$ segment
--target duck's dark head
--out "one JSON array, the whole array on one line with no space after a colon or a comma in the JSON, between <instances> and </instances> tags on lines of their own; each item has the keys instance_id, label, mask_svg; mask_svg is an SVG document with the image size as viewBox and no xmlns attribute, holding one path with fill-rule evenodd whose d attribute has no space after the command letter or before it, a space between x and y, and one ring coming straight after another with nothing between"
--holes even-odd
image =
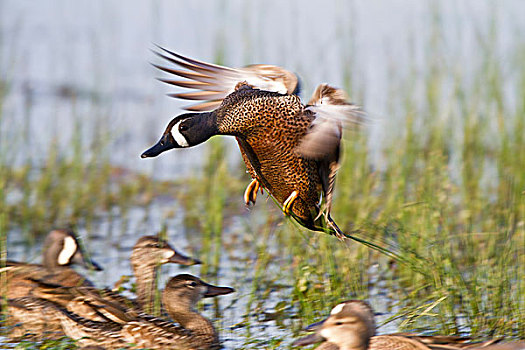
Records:
<instances>
[{"instance_id":1,"label":"duck's dark head","mask_svg":"<svg viewBox=\"0 0 525 350\"><path fill-rule=\"evenodd\" d=\"M202 113L188 113L177 116L169 123L165 131L160 139L157 143L142 154L141 158L155 157L167 150L175 148L182 148L195 146L207 140L212 136L218 133L214 111Z\"/></svg>"}]
</instances>

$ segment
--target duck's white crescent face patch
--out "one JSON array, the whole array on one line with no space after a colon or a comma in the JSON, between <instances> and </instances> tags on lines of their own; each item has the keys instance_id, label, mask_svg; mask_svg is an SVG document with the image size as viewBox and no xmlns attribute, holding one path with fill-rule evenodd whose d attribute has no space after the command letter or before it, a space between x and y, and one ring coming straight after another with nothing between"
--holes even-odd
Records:
<instances>
[{"instance_id":1,"label":"duck's white crescent face patch","mask_svg":"<svg viewBox=\"0 0 525 350\"><path fill-rule=\"evenodd\" d=\"M58 264L61 265L67 265L70 261L70 260L75 253L77 249L77 245L73 237L67 236L64 240L64 244L63 248L58 257Z\"/></svg>"},{"instance_id":2,"label":"duck's white crescent face patch","mask_svg":"<svg viewBox=\"0 0 525 350\"><path fill-rule=\"evenodd\" d=\"M171 250L167 250L163 252L163 258L166 259L166 260L171 258L175 253L175 252Z\"/></svg>"},{"instance_id":3,"label":"duck's white crescent face patch","mask_svg":"<svg viewBox=\"0 0 525 350\"><path fill-rule=\"evenodd\" d=\"M335 330L330 328L325 328L321 330L319 334L324 338L330 341Z\"/></svg>"},{"instance_id":4,"label":"duck's white crescent face patch","mask_svg":"<svg viewBox=\"0 0 525 350\"><path fill-rule=\"evenodd\" d=\"M172 136L179 146L183 147L187 147L190 145L189 144L184 136L184 135L181 134L179 130L179 126L182 121L182 120L176 123L171 131Z\"/></svg>"},{"instance_id":5,"label":"duck's white crescent face patch","mask_svg":"<svg viewBox=\"0 0 525 350\"><path fill-rule=\"evenodd\" d=\"M330 313L330 315L335 315L339 313L343 310L345 304L343 303L341 303L334 307Z\"/></svg>"}]
</instances>

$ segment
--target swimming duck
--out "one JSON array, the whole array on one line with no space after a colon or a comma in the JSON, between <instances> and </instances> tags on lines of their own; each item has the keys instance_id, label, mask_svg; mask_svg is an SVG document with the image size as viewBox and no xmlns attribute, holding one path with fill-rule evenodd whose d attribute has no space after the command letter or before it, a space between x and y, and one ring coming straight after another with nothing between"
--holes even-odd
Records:
<instances>
[{"instance_id":1,"label":"swimming duck","mask_svg":"<svg viewBox=\"0 0 525 350\"><path fill-rule=\"evenodd\" d=\"M69 337L76 339L81 346L99 345L107 349L118 349L133 344L132 348L167 349L214 349L220 347L218 335L210 320L201 315L194 309L197 302L206 297L210 297L232 293L235 289L228 287L222 287L211 285L194 276L186 274L182 274L171 278L168 282L162 294L162 301L169 315L177 324L144 313L131 316L127 315L122 318L120 323L112 322L99 322L87 320L67 311L60 310L60 315L65 332ZM115 317L123 316L116 313ZM104 304L99 308L105 308ZM107 308L111 312L112 308Z\"/></svg>"},{"instance_id":2,"label":"swimming duck","mask_svg":"<svg viewBox=\"0 0 525 350\"><path fill-rule=\"evenodd\" d=\"M482 349L489 350L514 350L525 349L525 343L520 342L501 344L494 344L495 341L490 341L474 343L468 342L469 338L450 336L425 336L403 333L384 335L375 335L375 325L373 309L366 302L358 300L349 300L339 304L332 309L329 317L325 320L311 325L307 328L315 333L295 341L293 345L300 346L323 342L316 350L432 350L445 349L454 350L465 349L478 350Z\"/></svg>"},{"instance_id":3,"label":"swimming duck","mask_svg":"<svg viewBox=\"0 0 525 350\"><path fill-rule=\"evenodd\" d=\"M99 271L103 269L95 262L89 258L83 250L76 236L72 231L66 230L53 230L47 235L43 245L42 254L42 264L33 264L29 263L12 261L10 260L6 261L6 267L1 269L7 273L7 298L15 298L24 296L29 294L36 285L31 279L37 279L52 283L68 286L94 286L88 279L72 269L71 265L77 264L92 270Z\"/></svg>"},{"instance_id":4,"label":"swimming duck","mask_svg":"<svg viewBox=\"0 0 525 350\"><path fill-rule=\"evenodd\" d=\"M151 312L153 308L155 295L158 289L157 282L157 269L161 264L172 263L189 266L192 265L201 264L201 261L195 258L187 257L176 250L165 240L157 236L142 236L134 245L130 259L131 264L136 280L136 291L137 297L136 301L141 309L146 312Z\"/></svg>"},{"instance_id":5,"label":"swimming duck","mask_svg":"<svg viewBox=\"0 0 525 350\"><path fill-rule=\"evenodd\" d=\"M71 265L77 264L93 270L103 270L99 265L87 257L74 233L68 230L53 230L47 235L43 245L42 254L42 264L33 264L8 260L2 270L6 272L7 278L6 298L13 300L32 295L39 285L35 279L46 282L68 286L76 286L93 287L92 283L85 277L72 269ZM10 329L9 336L13 338L31 338L45 336L58 337L61 328L59 324L48 324L50 315L43 312L32 314L20 309L21 303L8 303L7 312Z\"/></svg>"},{"instance_id":6,"label":"swimming duck","mask_svg":"<svg viewBox=\"0 0 525 350\"><path fill-rule=\"evenodd\" d=\"M141 236L133 247L130 262L135 276L136 292L137 298L133 300L124 297L108 289L101 290L96 288L73 288L50 284L40 280L39 288L35 292L36 295L42 298L51 300L65 306L71 311L78 314L83 317L92 318L86 315L93 312L86 312L92 308L84 309L83 302L96 303L98 299L102 298L115 303L120 304L125 308L133 308L137 310L148 312L152 312L154 306L155 296L158 289L157 284L157 272L160 266L167 263L174 263L188 266L190 265L201 264L201 260L185 256L176 250L164 239L157 236Z\"/></svg>"},{"instance_id":7,"label":"swimming duck","mask_svg":"<svg viewBox=\"0 0 525 350\"><path fill-rule=\"evenodd\" d=\"M255 203L258 190L264 188L277 200L285 214L291 216L307 229L330 232L341 239L346 236L337 226L330 215L335 179L339 164L340 146L343 124L357 124L361 123L361 115L357 107L349 102L343 90L324 84L318 86L309 102L305 106L296 94L298 90L298 79L294 74L282 68L268 65L254 65L237 69L219 66L195 60L161 48L164 53L157 53L160 57L186 70L155 66L166 72L189 80L160 79L165 83L198 91L170 95L176 98L205 101L187 109L201 113L185 113L174 118L168 125L159 141L140 156L144 158L154 157L169 149L195 146L215 135L228 135L236 137L242 156L252 180L246 189L244 199L246 204Z\"/></svg>"},{"instance_id":8,"label":"swimming duck","mask_svg":"<svg viewBox=\"0 0 525 350\"><path fill-rule=\"evenodd\" d=\"M43 299L49 300L86 319L104 321L115 320L107 317L113 315L96 309L93 305L105 304L125 314L130 312L153 311L157 282L156 274L159 266L168 263L176 263L182 265L192 265L202 263L197 259L188 257L178 252L165 240L156 236L143 236L135 243L130 259L136 280L136 287L137 299L133 300L125 297L108 289L99 289L92 286L68 286L57 284L43 280L34 279L31 281L34 285L31 295ZM23 299L15 298L10 300L8 311L11 325L16 325L10 335L13 339L22 337L31 338L55 338L64 335L58 319L52 319L57 314L50 312L41 312L38 302L29 298ZM30 307L24 307L27 303ZM48 324L52 324L51 330Z\"/></svg>"}]
</instances>

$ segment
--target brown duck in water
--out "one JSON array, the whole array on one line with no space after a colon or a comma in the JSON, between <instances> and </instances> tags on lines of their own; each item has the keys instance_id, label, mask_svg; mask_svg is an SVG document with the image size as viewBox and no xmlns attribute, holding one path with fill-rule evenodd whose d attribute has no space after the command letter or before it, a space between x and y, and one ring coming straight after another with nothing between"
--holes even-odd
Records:
<instances>
[{"instance_id":1,"label":"brown duck in water","mask_svg":"<svg viewBox=\"0 0 525 350\"><path fill-rule=\"evenodd\" d=\"M247 188L244 197L246 204L255 203L258 190L264 188L281 204L284 213L291 216L308 229L329 232L341 239L346 236L337 226L330 216L335 177L339 166L340 144L343 124L358 124L361 120L358 108L347 101L347 96L343 91L324 84L318 86L309 102L305 106L297 95L298 79L294 74L278 67L266 65L255 65L237 69L233 69L197 61L163 49L166 54L158 55L185 70L156 66L161 70L190 80L172 80L162 79L165 83L201 91L170 95L177 98L206 101L186 109L202 113L188 113L177 116L170 122L158 143L142 154L142 158L154 157L169 149L195 146L215 135L226 135L235 136L247 168L253 180Z\"/></svg>"},{"instance_id":2,"label":"brown duck in water","mask_svg":"<svg viewBox=\"0 0 525 350\"><path fill-rule=\"evenodd\" d=\"M93 270L103 270L100 266L86 256L74 232L67 230L53 230L47 235L42 248L42 264L34 264L7 260L5 268L1 268L7 274L6 299L13 300L25 297L31 298L39 287L40 283L35 280L72 287L77 286L92 288L93 284L88 279L71 268L71 265L77 264ZM50 315L43 312L29 313L19 308L22 304L16 303L8 303L7 310L7 324L10 338L19 338L23 337L28 339L42 336L59 337L61 328L59 324L48 323Z\"/></svg>"},{"instance_id":3,"label":"brown duck in water","mask_svg":"<svg viewBox=\"0 0 525 350\"><path fill-rule=\"evenodd\" d=\"M519 342L500 344L493 344L497 341L492 341L473 343L469 342L469 338L450 336L425 336L403 333L384 335L375 335L375 324L373 311L367 303L357 300L350 300L335 306L326 320L311 325L307 328L315 333L295 341L294 345L301 346L322 342L316 350L447 350L458 350L462 349L479 350L525 350L525 342Z\"/></svg>"},{"instance_id":4,"label":"brown duck in water","mask_svg":"<svg viewBox=\"0 0 525 350\"><path fill-rule=\"evenodd\" d=\"M34 264L7 260L6 267L1 269L7 273L7 278L6 298L15 298L29 295L36 284L32 279L37 279L52 283L68 286L93 286L93 284L83 276L70 267L75 264L81 265L89 269L100 271L102 268L92 260L87 257L74 233L68 230L53 230L47 236L44 242L42 250L42 264Z\"/></svg>"},{"instance_id":5,"label":"brown duck in water","mask_svg":"<svg viewBox=\"0 0 525 350\"><path fill-rule=\"evenodd\" d=\"M107 321L103 322L88 320L66 310L48 300L33 298L30 302L33 308L41 310L47 314L52 314L54 318L59 318L66 334L77 341L80 346L99 346L106 349L135 348L188 350L193 349L213 349L220 348L218 334L210 321L194 310L196 303L206 297L210 297L232 293L235 289L228 287L219 287L208 284L196 277L184 274L173 277L169 280L162 294L163 303L169 315L177 324L143 313L122 314L119 310L112 317L119 322ZM102 303L96 306L107 313L115 311L111 305Z\"/></svg>"},{"instance_id":6,"label":"brown duck in water","mask_svg":"<svg viewBox=\"0 0 525 350\"><path fill-rule=\"evenodd\" d=\"M153 308L155 295L158 289L157 282L157 271L161 264L172 263L188 266L198 264L202 264L200 260L186 256L180 253L170 245L167 241L156 236L143 236L138 240L134 246L130 260L136 281L136 291L137 297L136 301L141 309L146 312L151 312Z\"/></svg>"},{"instance_id":7,"label":"brown duck in water","mask_svg":"<svg viewBox=\"0 0 525 350\"><path fill-rule=\"evenodd\" d=\"M96 308L95 305L106 304L123 313L146 311L150 313L153 309L157 284L156 273L161 264L174 263L185 265L200 264L199 260L185 256L169 245L165 240L155 236L142 236L137 242L133 248L130 260L136 280L137 299L133 300L125 297L108 289L100 289L90 286L67 286L51 283L46 280L35 279L30 282L34 284L31 296L49 300L74 313L86 319L102 321L114 320L111 313L103 312L106 310ZM10 335L13 339L22 337L29 338L55 338L63 336L62 328L56 314L40 307L38 302L29 298L15 298L9 300L9 317L11 325L16 325Z\"/></svg>"}]
</instances>

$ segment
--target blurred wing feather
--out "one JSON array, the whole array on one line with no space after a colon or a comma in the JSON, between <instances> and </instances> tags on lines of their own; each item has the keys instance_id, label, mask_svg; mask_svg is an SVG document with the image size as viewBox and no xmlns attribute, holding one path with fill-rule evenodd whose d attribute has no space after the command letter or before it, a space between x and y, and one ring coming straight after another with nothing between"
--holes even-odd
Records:
<instances>
[{"instance_id":1,"label":"blurred wing feather","mask_svg":"<svg viewBox=\"0 0 525 350\"><path fill-rule=\"evenodd\" d=\"M222 99L220 100L215 100L199 103L197 104L184 107L186 110L190 111L199 112L203 112L213 110L217 108L221 105L222 101Z\"/></svg>"},{"instance_id":2,"label":"blurred wing feather","mask_svg":"<svg viewBox=\"0 0 525 350\"><path fill-rule=\"evenodd\" d=\"M254 88L286 94L295 92L298 87L298 79L294 74L280 67L269 65L253 65L236 69L208 63L189 58L163 48L159 47L162 52L153 52L164 60L182 69L178 69L152 64L156 68L165 72L188 80L176 80L160 78L159 80L170 85L196 90L192 92L171 94L167 96L188 100L194 100L205 101L185 108L192 111L208 111L217 108L225 97L234 91L238 83L245 82Z\"/></svg>"},{"instance_id":3,"label":"blurred wing feather","mask_svg":"<svg viewBox=\"0 0 525 350\"><path fill-rule=\"evenodd\" d=\"M343 90L334 88L326 84L321 84L317 88L309 102L306 110L314 114L314 119L307 133L301 141L296 150L298 153L307 158L316 159L323 159L338 151L342 134L342 127L351 124L359 125L362 121L362 113L356 105L349 103L346 93Z\"/></svg>"},{"instance_id":4,"label":"blurred wing feather","mask_svg":"<svg viewBox=\"0 0 525 350\"><path fill-rule=\"evenodd\" d=\"M330 215L334 187L336 174L339 167L340 144L343 126L350 123L355 124L360 124L360 116L358 107L348 102L348 98L346 94L343 90L334 88L326 84L321 84L317 88L307 105L305 113L312 113L314 118L306 134L301 140L296 149L297 153L306 158L317 160L319 165L319 174L324 194L324 203L318 215L324 214Z\"/></svg>"},{"instance_id":5,"label":"blurred wing feather","mask_svg":"<svg viewBox=\"0 0 525 350\"><path fill-rule=\"evenodd\" d=\"M168 96L186 100L213 100L222 99L227 96L227 93L219 91L198 91L194 92L182 93L169 94Z\"/></svg>"},{"instance_id":6,"label":"blurred wing feather","mask_svg":"<svg viewBox=\"0 0 525 350\"><path fill-rule=\"evenodd\" d=\"M180 87L199 90L214 91L215 87L211 84L207 82L191 81L175 80L165 79L159 78L158 80L164 83Z\"/></svg>"}]
</instances>

